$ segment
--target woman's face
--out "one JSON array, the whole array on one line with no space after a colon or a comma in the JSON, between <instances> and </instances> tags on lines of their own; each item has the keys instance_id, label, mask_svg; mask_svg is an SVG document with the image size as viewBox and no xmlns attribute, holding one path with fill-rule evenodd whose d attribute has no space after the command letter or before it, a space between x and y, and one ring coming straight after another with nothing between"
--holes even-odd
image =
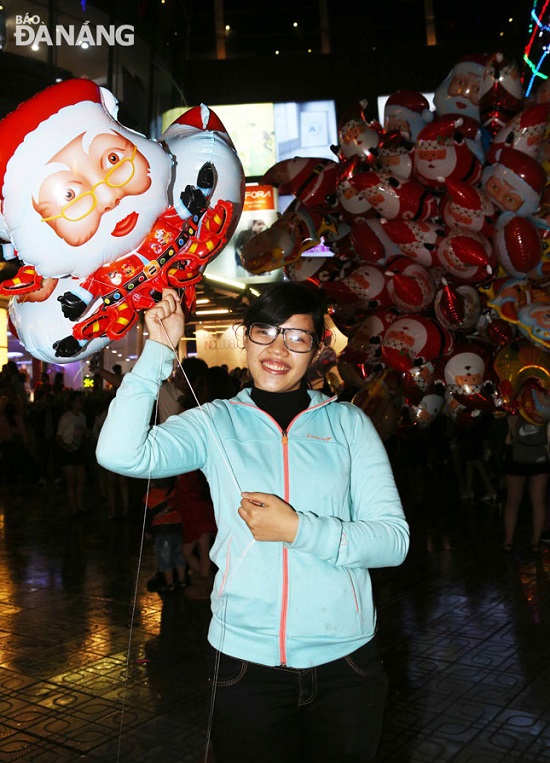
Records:
<instances>
[{"instance_id":1,"label":"woman's face","mask_svg":"<svg viewBox=\"0 0 550 763\"><path fill-rule=\"evenodd\" d=\"M283 340L283 335L279 334L274 342L269 345L261 345L252 343L246 334L244 341L249 372L256 388L272 392L288 392L298 389L317 350L316 346L309 353L298 353L289 351L285 346ZM314 324L311 314L295 314L279 327L303 329L314 333Z\"/></svg>"}]
</instances>

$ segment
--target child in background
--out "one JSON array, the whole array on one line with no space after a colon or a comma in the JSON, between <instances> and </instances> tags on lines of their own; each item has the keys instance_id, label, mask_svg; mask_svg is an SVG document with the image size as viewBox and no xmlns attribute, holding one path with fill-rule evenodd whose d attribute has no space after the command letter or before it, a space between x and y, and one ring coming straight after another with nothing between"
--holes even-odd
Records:
<instances>
[{"instance_id":1,"label":"child in background","mask_svg":"<svg viewBox=\"0 0 550 763\"><path fill-rule=\"evenodd\" d=\"M175 504L175 478L153 480L149 490L144 497L144 502L147 510L146 521L146 530L153 536L156 560L158 569L164 577L164 583L159 592L172 592L177 588L185 588L185 563L182 553L182 521L181 514ZM177 573L177 580L174 575L174 568Z\"/></svg>"},{"instance_id":2,"label":"child in background","mask_svg":"<svg viewBox=\"0 0 550 763\"><path fill-rule=\"evenodd\" d=\"M180 475L177 479L176 492L176 504L181 514L183 525L183 554L191 575L189 585L185 591L185 597L191 599L209 599L213 581L213 569L209 554L216 531L216 525L213 506L207 481L202 472L197 470Z\"/></svg>"}]
</instances>

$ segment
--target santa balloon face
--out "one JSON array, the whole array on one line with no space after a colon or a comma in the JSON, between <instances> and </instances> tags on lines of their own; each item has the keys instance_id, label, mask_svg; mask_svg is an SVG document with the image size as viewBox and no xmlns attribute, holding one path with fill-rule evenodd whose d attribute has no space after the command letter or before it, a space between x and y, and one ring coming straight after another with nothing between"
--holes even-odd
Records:
<instances>
[{"instance_id":1,"label":"santa balloon face","mask_svg":"<svg viewBox=\"0 0 550 763\"><path fill-rule=\"evenodd\" d=\"M446 142L439 145L426 141L420 141L417 145L415 156L415 162L414 166L417 176L424 182L432 187L443 188L443 181L441 180L451 176L457 164L457 158L455 146L450 142Z\"/></svg>"},{"instance_id":2,"label":"santa balloon face","mask_svg":"<svg viewBox=\"0 0 550 763\"><path fill-rule=\"evenodd\" d=\"M445 381L450 392L462 391L468 394L475 391L478 391L484 379L485 369L485 364L483 358L477 353L465 351L466 352L458 352L452 357L447 362L444 369Z\"/></svg>"},{"instance_id":3,"label":"santa balloon face","mask_svg":"<svg viewBox=\"0 0 550 763\"><path fill-rule=\"evenodd\" d=\"M479 104L481 77L483 72L483 66L474 62L461 62L455 66L434 93L434 103L438 115L451 114L458 114L470 117L479 121Z\"/></svg>"},{"instance_id":4,"label":"santa balloon face","mask_svg":"<svg viewBox=\"0 0 550 763\"><path fill-rule=\"evenodd\" d=\"M419 132L427 122L432 121L433 115L429 110L429 102L420 92L411 90L399 90L392 94L386 102L384 109L384 127L387 132L398 131L404 139L415 141Z\"/></svg>"},{"instance_id":5,"label":"santa balloon face","mask_svg":"<svg viewBox=\"0 0 550 763\"><path fill-rule=\"evenodd\" d=\"M392 114L391 112L385 115L384 126L387 131L399 131L404 138L410 139L413 137L410 123L406 117L404 110L400 111L402 112Z\"/></svg>"},{"instance_id":6,"label":"santa balloon face","mask_svg":"<svg viewBox=\"0 0 550 763\"><path fill-rule=\"evenodd\" d=\"M413 404L409 401L405 402L400 423L401 427L415 427L422 430L427 429L441 411L444 405L444 401L443 397L437 394L430 394L422 398L418 405Z\"/></svg>"},{"instance_id":7,"label":"santa balloon face","mask_svg":"<svg viewBox=\"0 0 550 763\"><path fill-rule=\"evenodd\" d=\"M414 366L420 366L452 351L453 342L452 338L448 332L433 321L422 316L408 315L398 319L387 328L382 337L382 356L387 365L400 372L408 371Z\"/></svg>"},{"instance_id":8,"label":"santa balloon face","mask_svg":"<svg viewBox=\"0 0 550 763\"><path fill-rule=\"evenodd\" d=\"M484 170L483 187L490 198L501 210L516 213L523 205L523 199L519 192L515 190L513 186L502 177L499 177L490 166Z\"/></svg>"},{"instance_id":9,"label":"santa balloon face","mask_svg":"<svg viewBox=\"0 0 550 763\"><path fill-rule=\"evenodd\" d=\"M366 161L374 163L374 158L372 150L378 146L379 140L379 136L377 131L360 118L353 118L340 126L338 132L340 146L343 156L347 159L357 156Z\"/></svg>"},{"instance_id":10,"label":"santa balloon face","mask_svg":"<svg viewBox=\"0 0 550 763\"><path fill-rule=\"evenodd\" d=\"M46 164L44 171L46 176L40 187L37 200L33 200L33 206L43 221L49 225L61 239L73 246L84 244L94 236L98 229L104 214L119 205L123 197L144 194L152 184L149 176L150 166L147 160L132 142L119 133L101 133L93 138L87 150L83 144L84 134L69 143ZM113 237L121 237L130 232L137 222L138 214L134 214L118 222L112 232Z\"/></svg>"},{"instance_id":11,"label":"santa balloon face","mask_svg":"<svg viewBox=\"0 0 550 763\"><path fill-rule=\"evenodd\" d=\"M444 365L444 378L447 392L470 411L477 410L492 410L495 405L494 393L495 387L493 380L489 375L491 357L487 349L481 344L474 342L470 342L466 345L455 349L454 353Z\"/></svg>"},{"instance_id":12,"label":"santa balloon face","mask_svg":"<svg viewBox=\"0 0 550 763\"><path fill-rule=\"evenodd\" d=\"M392 146L388 144L385 147L380 149L378 158L380 167L390 173L403 180L407 180L411 177L413 169L413 159L414 147L408 148L404 146Z\"/></svg>"},{"instance_id":13,"label":"santa balloon face","mask_svg":"<svg viewBox=\"0 0 550 763\"><path fill-rule=\"evenodd\" d=\"M482 173L481 184L486 193L500 210L527 216L534 214L538 209L546 182L546 174L539 162L520 151L510 148L505 148L500 151L497 163L486 166Z\"/></svg>"},{"instance_id":14,"label":"santa balloon face","mask_svg":"<svg viewBox=\"0 0 550 763\"><path fill-rule=\"evenodd\" d=\"M498 214L493 202L480 189L462 181L456 181L448 180L446 184L446 195L441 199L439 208L440 214L447 226L452 227L458 227L475 232L480 232L487 236L492 234L495 220Z\"/></svg>"}]
</instances>

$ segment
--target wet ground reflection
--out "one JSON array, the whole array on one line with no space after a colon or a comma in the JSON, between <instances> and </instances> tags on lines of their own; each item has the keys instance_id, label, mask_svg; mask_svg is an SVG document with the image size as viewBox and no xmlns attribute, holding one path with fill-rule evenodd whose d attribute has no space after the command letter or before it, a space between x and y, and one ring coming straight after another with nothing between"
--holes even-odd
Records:
<instances>
[{"instance_id":1,"label":"wet ground reflection","mask_svg":"<svg viewBox=\"0 0 550 763\"><path fill-rule=\"evenodd\" d=\"M144 486L138 480L132 486L133 505L130 520L110 520L93 484L88 487L89 514L79 520L70 519L62 490L4 486L0 492L0 760L56 761L197 763L204 758L208 704L205 648L209 614L208 602L186 600L180 592L163 599L147 591L146 582L155 570L150 542L141 549L142 521L140 501ZM380 758L383 763L423 763L447 761L542 761L550 758L550 546L535 554L528 549L526 527L520 528L519 544L510 555L500 551L499 507L457 503L443 476L427 485L424 508L411 510L412 541L410 557L400 569L374 571L381 645L392 684Z\"/></svg>"}]
</instances>

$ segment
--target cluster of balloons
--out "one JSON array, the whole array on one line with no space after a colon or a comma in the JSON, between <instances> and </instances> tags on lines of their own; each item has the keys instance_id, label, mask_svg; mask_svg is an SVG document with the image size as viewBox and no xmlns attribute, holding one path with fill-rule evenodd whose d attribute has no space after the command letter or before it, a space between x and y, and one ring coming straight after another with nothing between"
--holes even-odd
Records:
<instances>
[{"instance_id":1,"label":"cluster of balloons","mask_svg":"<svg viewBox=\"0 0 550 763\"><path fill-rule=\"evenodd\" d=\"M0 122L0 234L4 261L0 294L10 297L9 316L12 328L26 349L35 357L46 362L63 363L86 358L122 336L135 324L141 310L152 307L168 285L180 291L188 314L195 308L195 288L209 262L221 252L237 226L244 200L244 172L232 142L219 118L204 104L184 112L156 142L123 126L117 119L117 103L112 93L89 80L73 79L53 85L24 102Z\"/></svg>"},{"instance_id":2,"label":"cluster of balloons","mask_svg":"<svg viewBox=\"0 0 550 763\"><path fill-rule=\"evenodd\" d=\"M254 274L282 267L289 279L308 283L325 292L335 324L349 339L337 362L343 381L359 390L354 401L373 414L380 428L389 433L397 427L427 427L443 411L460 425L469 426L482 414L496 411L517 412L537 426L550 420L550 156L550 87L542 86L528 102L523 96L520 73L514 61L498 51L490 55L469 55L458 61L434 93L434 112L421 92L403 90L393 93L386 102L383 125L366 117L366 101L355 103L340 120L335 160L299 157L274 164L262 179L295 199L275 225L250 240L242 255L244 266ZM322 238L332 248L332 258L307 257L307 251Z\"/></svg>"}]
</instances>

